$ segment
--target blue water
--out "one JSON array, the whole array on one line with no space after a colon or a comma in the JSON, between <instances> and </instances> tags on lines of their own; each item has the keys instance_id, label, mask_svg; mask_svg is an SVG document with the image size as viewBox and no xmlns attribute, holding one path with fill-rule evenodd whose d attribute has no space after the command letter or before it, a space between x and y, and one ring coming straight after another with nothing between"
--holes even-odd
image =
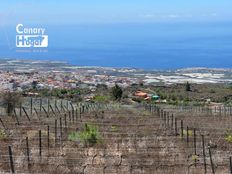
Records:
<instances>
[{"instance_id":1,"label":"blue water","mask_svg":"<svg viewBox=\"0 0 232 174\"><path fill-rule=\"evenodd\" d=\"M123 67L131 67L153 69L171 69L187 67L205 67L228 68L232 68L232 22L219 23L178 23L166 24L162 23L152 24L108 24L76 25L56 26L50 25L44 26L49 37L49 46L47 49L48 52L32 53L22 53L16 52L15 43L15 26L10 26L0 27L0 58L15 58L28 59L51 60L62 60L75 65L98 66Z\"/></svg>"}]
</instances>

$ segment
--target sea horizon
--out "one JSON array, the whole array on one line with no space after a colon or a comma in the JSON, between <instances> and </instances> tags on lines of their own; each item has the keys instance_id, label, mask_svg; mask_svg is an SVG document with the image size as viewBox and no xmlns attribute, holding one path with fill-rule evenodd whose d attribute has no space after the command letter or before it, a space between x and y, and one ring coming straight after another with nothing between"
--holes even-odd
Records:
<instances>
[{"instance_id":1,"label":"sea horizon","mask_svg":"<svg viewBox=\"0 0 232 174\"><path fill-rule=\"evenodd\" d=\"M15 48L15 25L1 26L0 29L1 33L0 42L0 58L40 60L60 61L64 61L72 65L81 66L89 66L112 67L118 68L123 67L139 68L151 70L152 69L164 70L194 67L219 68L231 69L232 65L231 57L232 59L232 22L210 22L206 23L202 22L175 22L173 23L129 23L125 24L121 23L117 24L86 24L64 25L44 25L46 32L49 37L49 43L48 48L34 52L29 49L28 50L32 52L18 52L23 49Z\"/></svg>"}]
</instances>

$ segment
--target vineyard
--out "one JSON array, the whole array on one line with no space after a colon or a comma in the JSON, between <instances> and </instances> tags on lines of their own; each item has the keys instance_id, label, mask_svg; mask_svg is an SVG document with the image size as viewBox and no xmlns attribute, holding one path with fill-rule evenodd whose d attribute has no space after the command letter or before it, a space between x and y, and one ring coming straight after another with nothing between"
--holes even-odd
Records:
<instances>
[{"instance_id":1,"label":"vineyard","mask_svg":"<svg viewBox=\"0 0 232 174\"><path fill-rule=\"evenodd\" d=\"M41 173L106 174L188 174L217 173L221 174L228 173L232 173L232 162L231 158L232 140L232 119L231 108L185 108L169 107L150 105L119 105L88 103L72 103L68 101L55 100L30 99L19 107L15 109L12 116L5 116L2 109L0 120L0 169L1 173ZM96 139L92 138L90 142L82 141L79 133L92 129L97 135Z\"/></svg>"}]
</instances>

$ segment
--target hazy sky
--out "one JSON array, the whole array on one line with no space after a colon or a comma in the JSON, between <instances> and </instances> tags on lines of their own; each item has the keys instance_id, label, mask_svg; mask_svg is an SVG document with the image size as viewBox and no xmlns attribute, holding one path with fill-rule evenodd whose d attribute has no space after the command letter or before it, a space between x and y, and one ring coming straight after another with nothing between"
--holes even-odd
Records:
<instances>
[{"instance_id":1,"label":"hazy sky","mask_svg":"<svg viewBox=\"0 0 232 174\"><path fill-rule=\"evenodd\" d=\"M191 21L229 21L232 17L232 0L38 0L40 1L32 0L0 0L0 18L1 24L13 24L22 22L26 23L58 24L65 24L88 23L102 23L135 22L154 22Z\"/></svg>"}]
</instances>

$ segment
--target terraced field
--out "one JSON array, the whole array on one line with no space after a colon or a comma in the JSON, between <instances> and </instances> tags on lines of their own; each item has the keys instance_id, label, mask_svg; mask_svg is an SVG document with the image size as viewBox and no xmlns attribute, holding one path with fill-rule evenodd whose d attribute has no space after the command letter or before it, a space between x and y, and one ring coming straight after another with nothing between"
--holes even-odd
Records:
<instances>
[{"instance_id":1,"label":"terraced field","mask_svg":"<svg viewBox=\"0 0 232 174\"><path fill-rule=\"evenodd\" d=\"M212 173L230 173L230 163L229 161L231 145L224 137L225 131L231 128L231 117L227 116L210 116L204 113L196 115L186 112L177 112L173 111L173 116L171 111L167 112L157 107L148 105L144 106L139 105L133 106L122 106L91 104L83 104L83 106L78 105L67 108L57 109L51 107L50 111L46 110L33 110L31 115L29 109L22 113L17 109L14 116L1 116L2 123L1 128L2 132L5 132L0 141L0 170L3 174L4 172L27 173L44 173L103 174L161 174ZM90 124L98 127L101 137L99 143L89 147L84 146L79 140L75 141L71 141L68 137L72 132L78 132L84 130L85 124ZM9 151L10 147L12 151L12 161ZM204 139L204 145L201 143Z\"/></svg>"}]
</instances>

